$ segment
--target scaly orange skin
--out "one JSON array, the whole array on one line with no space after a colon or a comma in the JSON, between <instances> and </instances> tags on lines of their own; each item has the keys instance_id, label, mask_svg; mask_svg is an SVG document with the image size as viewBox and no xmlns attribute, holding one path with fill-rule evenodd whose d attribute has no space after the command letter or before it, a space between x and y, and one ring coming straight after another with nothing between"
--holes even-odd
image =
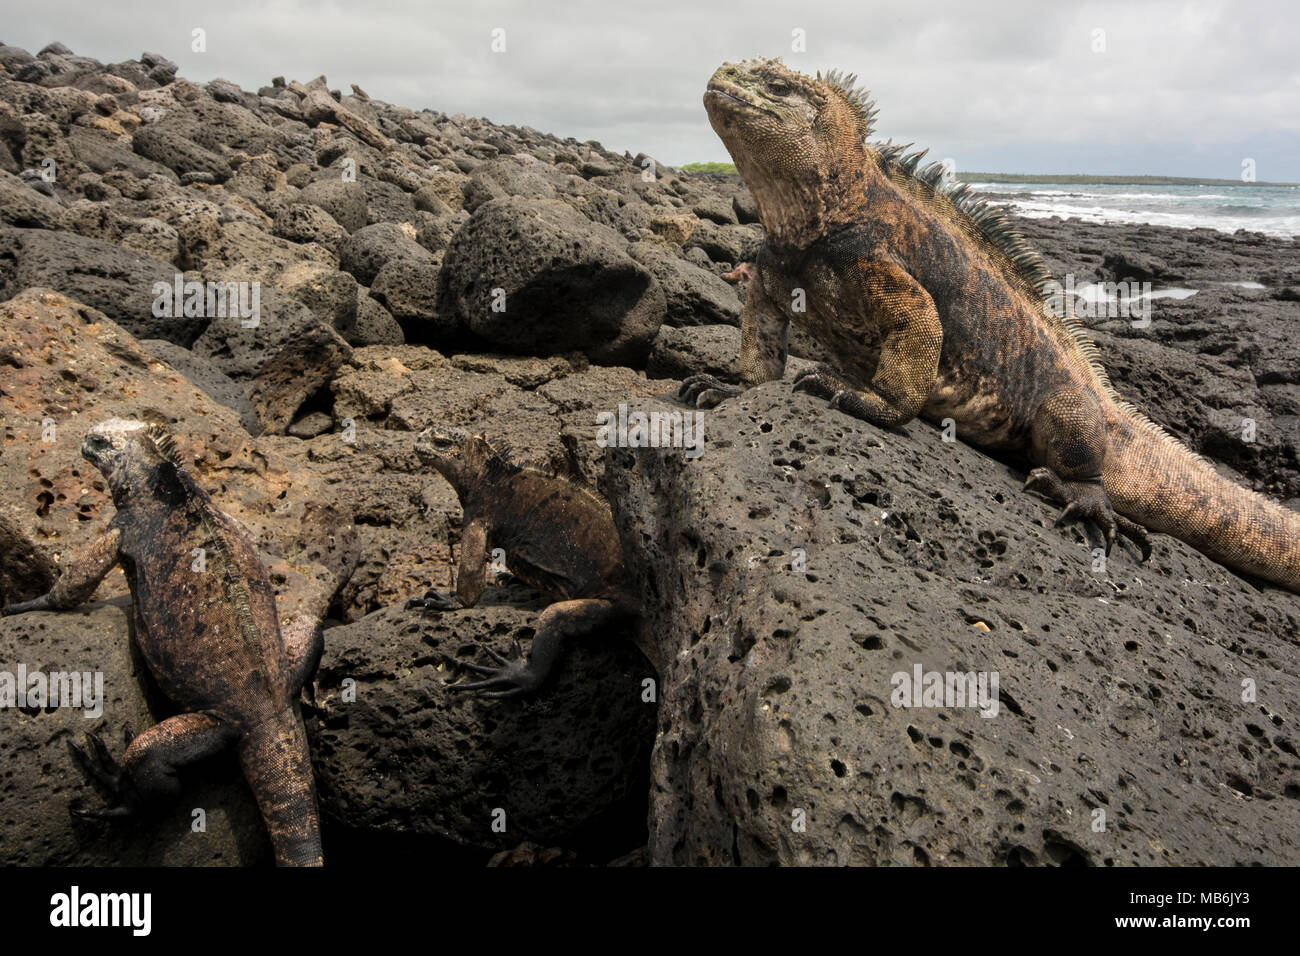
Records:
<instances>
[{"instance_id":1,"label":"scaly orange skin","mask_svg":"<svg viewBox=\"0 0 1300 956\"><path fill-rule=\"evenodd\" d=\"M961 438L984 447L1022 450L1037 465L1026 485L1065 505L1058 522L1085 520L1091 539L1108 550L1120 534L1150 554L1146 529L1169 533L1227 566L1300 592L1300 516L1224 478L1115 394L1092 346L1065 302L1061 313L1045 307L1043 265L999 213L945 182L936 164L918 171L916 157L866 143L874 106L835 74L814 78L791 71L778 60L757 58L717 69L703 98L710 119L754 197L766 232L742 313L741 377L744 388L781 377L785 368L787 324L795 320L827 347L837 363L799 376L794 388L830 399L833 407L882 427L896 427L918 416L931 422L952 419ZM704 375L686 381L680 394L707 408L740 391Z\"/></svg>"}]
</instances>

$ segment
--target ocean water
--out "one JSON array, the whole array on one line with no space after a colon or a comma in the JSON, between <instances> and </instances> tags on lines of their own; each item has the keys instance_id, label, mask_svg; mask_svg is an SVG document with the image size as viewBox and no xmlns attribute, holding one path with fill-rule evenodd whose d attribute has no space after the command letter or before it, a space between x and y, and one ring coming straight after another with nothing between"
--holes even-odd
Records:
<instances>
[{"instance_id":1,"label":"ocean water","mask_svg":"<svg viewBox=\"0 0 1300 956\"><path fill-rule=\"evenodd\" d=\"M1096 223L1144 223L1181 228L1206 227L1229 233L1245 229L1279 237L1300 237L1300 186L1196 185L1167 185L1163 186L1102 184L1090 185L970 182L971 187L984 194L992 202L1007 206L1011 212L1030 218L1073 217Z\"/></svg>"}]
</instances>

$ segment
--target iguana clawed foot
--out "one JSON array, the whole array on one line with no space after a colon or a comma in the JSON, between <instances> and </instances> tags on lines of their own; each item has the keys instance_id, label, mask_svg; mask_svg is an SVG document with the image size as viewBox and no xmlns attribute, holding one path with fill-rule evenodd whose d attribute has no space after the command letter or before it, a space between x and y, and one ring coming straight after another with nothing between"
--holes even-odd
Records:
<instances>
[{"instance_id":1,"label":"iguana clawed foot","mask_svg":"<svg viewBox=\"0 0 1300 956\"><path fill-rule=\"evenodd\" d=\"M817 397L828 399L831 407L842 411L854 417L870 421L865 404L854 387L828 366L823 364L798 374L792 386L792 392L804 392Z\"/></svg>"},{"instance_id":2,"label":"iguana clawed foot","mask_svg":"<svg viewBox=\"0 0 1300 956\"><path fill-rule=\"evenodd\" d=\"M546 675L535 670L525 658L517 641L514 645L514 659L507 659L486 646L482 649L501 666L493 668L466 662L464 667L484 675L485 679L474 682L450 685L451 690L476 692L478 696L485 698L501 698L524 695L536 690L543 682Z\"/></svg>"},{"instance_id":3,"label":"iguana clawed foot","mask_svg":"<svg viewBox=\"0 0 1300 956\"><path fill-rule=\"evenodd\" d=\"M461 605L455 596L435 589L430 589L420 598L410 598L403 607L407 610L418 608L427 613L435 611L452 611L460 609Z\"/></svg>"},{"instance_id":4,"label":"iguana clawed foot","mask_svg":"<svg viewBox=\"0 0 1300 956\"><path fill-rule=\"evenodd\" d=\"M1122 536L1134 542L1140 550L1143 562L1149 558L1152 550L1147 530L1115 511L1100 482L1063 481L1050 468L1040 467L1030 472L1025 484L1025 490L1036 491L1064 507L1054 523L1058 527L1077 521L1085 521L1090 547L1103 547L1108 555L1118 537Z\"/></svg>"},{"instance_id":5,"label":"iguana clawed foot","mask_svg":"<svg viewBox=\"0 0 1300 956\"><path fill-rule=\"evenodd\" d=\"M99 736L88 732L85 736L89 747L83 749L68 740L68 746L72 757L84 776L108 802L107 806L95 809L89 809L75 803L69 808L72 815L95 819L105 819L125 817L133 814L141 807L141 800L125 768L114 759ZM128 743L132 734L127 728L123 734Z\"/></svg>"},{"instance_id":6,"label":"iguana clawed foot","mask_svg":"<svg viewBox=\"0 0 1300 956\"><path fill-rule=\"evenodd\" d=\"M684 380L677 393L679 398L688 403L692 403L698 408L706 409L715 407L727 398L739 395L742 389L737 386L726 384L707 374L697 374Z\"/></svg>"}]
</instances>

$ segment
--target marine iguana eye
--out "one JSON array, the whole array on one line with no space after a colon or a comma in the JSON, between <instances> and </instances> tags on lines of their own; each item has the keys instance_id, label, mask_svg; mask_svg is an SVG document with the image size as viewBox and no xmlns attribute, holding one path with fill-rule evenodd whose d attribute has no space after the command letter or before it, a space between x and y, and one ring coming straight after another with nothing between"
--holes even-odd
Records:
<instances>
[{"instance_id":1,"label":"marine iguana eye","mask_svg":"<svg viewBox=\"0 0 1300 956\"><path fill-rule=\"evenodd\" d=\"M782 79L774 79L767 82L767 90L777 96L784 96L792 92L793 86L788 82Z\"/></svg>"}]
</instances>

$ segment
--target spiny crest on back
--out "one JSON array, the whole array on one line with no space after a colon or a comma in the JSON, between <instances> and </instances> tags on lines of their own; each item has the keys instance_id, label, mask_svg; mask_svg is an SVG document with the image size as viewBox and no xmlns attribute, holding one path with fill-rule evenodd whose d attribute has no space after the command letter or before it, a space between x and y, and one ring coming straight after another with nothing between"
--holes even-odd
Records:
<instances>
[{"instance_id":1,"label":"spiny crest on back","mask_svg":"<svg viewBox=\"0 0 1300 956\"><path fill-rule=\"evenodd\" d=\"M163 458L179 468L183 465L180 452L171 433L161 424L154 423L149 425L146 433Z\"/></svg>"},{"instance_id":2,"label":"spiny crest on back","mask_svg":"<svg viewBox=\"0 0 1300 956\"><path fill-rule=\"evenodd\" d=\"M487 453L486 462L489 478L501 478L519 475L532 475L551 481L559 481L570 487L572 491L588 499L608 511L609 504L600 494L588 487L584 478L579 474L563 475L548 467L527 466L518 463L511 446L502 439L489 439L485 433L474 435L472 440L480 444Z\"/></svg>"},{"instance_id":3,"label":"spiny crest on back","mask_svg":"<svg viewBox=\"0 0 1300 956\"><path fill-rule=\"evenodd\" d=\"M1017 279L1031 291L1041 296L1046 296L1051 276L1040 256L1011 225L1003 210L976 196L967 184L955 180L946 164L940 162L920 163L929 150L908 151L913 144L869 143L878 109L869 92L858 84L856 75L830 69L825 73L818 73L817 78L829 86L859 117L864 146L879 158L885 172L895 171L922 187L924 193L947 198L958 223L985 238L1009 263ZM946 212L943 203L937 207Z\"/></svg>"},{"instance_id":4,"label":"spiny crest on back","mask_svg":"<svg viewBox=\"0 0 1300 956\"><path fill-rule=\"evenodd\" d=\"M947 164L935 161L922 166L921 161L928 151L924 149L908 152L912 145L888 143L866 145L879 154L883 170L906 182L920 198L931 200L930 206L975 239L982 239L1004 269L1004 273L1028 294L1038 299L1045 319L1063 328L1103 389L1136 424L1167 443L1177 446L1193 459L1202 462L1206 460L1158 425L1116 392L1087 326L1080 322L1060 283L1056 281L1037 251L1012 224L1003 208L991 204L976 195L968 184L956 180Z\"/></svg>"},{"instance_id":5,"label":"spiny crest on back","mask_svg":"<svg viewBox=\"0 0 1300 956\"><path fill-rule=\"evenodd\" d=\"M983 240L1014 282L1042 301L1044 316L1064 328L1104 389L1138 426L1179 448L1196 461L1207 461L1117 394L1087 328L1076 317L1070 303L1065 302L1062 291L1039 254L1010 221L1003 209L976 195L968 184L956 180L947 164L935 161L921 165L929 149L911 150L913 144L869 143L878 109L869 92L857 85L857 76L833 69L816 77L829 86L858 116L865 149L879 157L880 168L893 179L905 181L922 198L931 200L930 206L974 238Z\"/></svg>"},{"instance_id":6,"label":"spiny crest on back","mask_svg":"<svg viewBox=\"0 0 1300 956\"><path fill-rule=\"evenodd\" d=\"M882 169L915 183L924 198L941 197L948 202L935 203L933 207L958 225L984 239L1010 268L1013 276L1028 291L1045 299L1053 289L1051 273L1036 250L1012 225L1003 209L976 195L967 184L955 179L948 164L936 160L922 166L921 161L928 153L928 149L910 151L912 144L868 143L867 148L879 157Z\"/></svg>"},{"instance_id":7,"label":"spiny crest on back","mask_svg":"<svg viewBox=\"0 0 1300 956\"><path fill-rule=\"evenodd\" d=\"M818 71L817 79L829 86L852 111L857 119L863 141L867 140L874 131L874 122L878 111L875 102L867 90L858 85L856 74L848 74L838 70L829 70L824 74Z\"/></svg>"},{"instance_id":8,"label":"spiny crest on back","mask_svg":"<svg viewBox=\"0 0 1300 956\"><path fill-rule=\"evenodd\" d=\"M503 439L489 439L486 433L480 433L473 436L471 440L480 444L486 453L486 464L493 473L499 475L509 475L516 474L523 470L521 466L516 463L512 446Z\"/></svg>"}]
</instances>

